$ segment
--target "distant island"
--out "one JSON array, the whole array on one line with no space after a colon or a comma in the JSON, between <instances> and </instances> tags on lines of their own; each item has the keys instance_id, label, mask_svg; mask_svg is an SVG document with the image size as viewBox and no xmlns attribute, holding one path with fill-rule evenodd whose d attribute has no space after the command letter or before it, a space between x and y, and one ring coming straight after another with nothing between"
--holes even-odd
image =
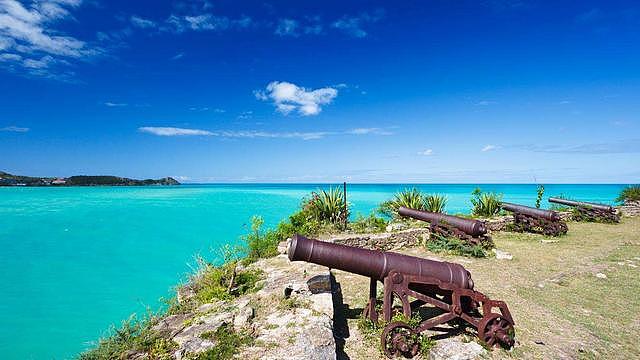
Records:
<instances>
[{"instance_id":1,"label":"distant island","mask_svg":"<svg viewBox=\"0 0 640 360\"><path fill-rule=\"evenodd\" d=\"M0 186L137 186L160 185L181 185L178 181L170 177L158 179L149 179L141 180L112 176L87 176L83 175L77 176L72 176L67 178L49 177L34 177L14 175L0 171Z\"/></svg>"}]
</instances>

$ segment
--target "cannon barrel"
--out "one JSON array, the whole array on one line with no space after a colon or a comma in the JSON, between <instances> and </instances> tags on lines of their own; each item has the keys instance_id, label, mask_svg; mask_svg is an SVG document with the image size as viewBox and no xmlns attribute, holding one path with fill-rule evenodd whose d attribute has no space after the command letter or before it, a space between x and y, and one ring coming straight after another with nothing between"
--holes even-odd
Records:
<instances>
[{"instance_id":1,"label":"cannon barrel","mask_svg":"<svg viewBox=\"0 0 640 360\"><path fill-rule=\"evenodd\" d=\"M396 253L371 250L305 238L300 235L294 235L288 249L288 256L290 261L304 261L365 276L381 281L392 271L420 276L429 276L447 283L452 283L459 287L467 289L473 289L473 281L470 274L463 266L454 263L434 261Z\"/></svg>"},{"instance_id":2,"label":"cannon barrel","mask_svg":"<svg viewBox=\"0 0 640 360\"><path fill-rule=\"evenodd\" d=\"M481 221L469 219L438 213L417 210L404 207L400 207L398 211L400 215L428 222L443 223L453 226L471 236L480 236L486 234L487 230L485 224Z\"/></svg>"},{"instance_id":3,"label":"cannon barrel","mask_svg":"<svg viewBox=\"0 0 640 360\"><path fill-rule=\"evenodd\" d=\"M560 216L557 212L549 210L540 209L522 205L504 202L501 205L502 209L515 213L519 213L527 215L541 218L546 219L552 221L557 221L561 220Z\"/></svg>"},{"instance_id":4,"label":"cannon barrel","mask_svg":"<svg viewBox=\"0 0 640 360\"><path fill-rule=\"evenodd\" d=\"M599 210L612 212L616 210L611 206L604 204L593 203L587 202L576 201L565 199L551 197L547 200L552 203L556 203L576 207L584 207L597 209Z\"/></svg>"}]
</instances>

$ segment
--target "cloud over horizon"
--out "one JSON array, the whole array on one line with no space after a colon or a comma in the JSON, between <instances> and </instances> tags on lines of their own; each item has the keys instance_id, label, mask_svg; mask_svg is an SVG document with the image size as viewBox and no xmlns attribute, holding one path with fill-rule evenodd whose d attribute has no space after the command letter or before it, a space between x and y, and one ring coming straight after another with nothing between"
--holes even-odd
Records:
<instances>
[{"instance_id":1,"label":"cloud over horizon","mask_svg":"<svg viewBox=\"0 0 640 360\"><path fill-rule=\"evenodd\" d=\"M315 140L324 138L328 136L349 135L359 136L364 135L391 135L391 132L384 131L379 128L372 128L376 131L362 131L362 128L342 131L322 131L300 132L296 131L290 132L274 132L258 130L226 130L212 131L200 129L181 128L173 127L157 127L148 126L137 128L141 132L159 136L171 137L174 136L208 136L228 138L271 138Z\"/></svg>"},{"instance_id":2,"label":"cloud over horizon","mask_svg":"<svg viewBox=\"0 0 640 360\"><path fill-rule=\"evenodd\" d=\"M338 95L338 91L336 88L326 87L313 90L304 88L289 82L283 81L273 81L267 85L266 90L255 91L255 95L257 99L265 101L272 100L278 111L285 115L287 115L296 110L301 116L309 116L318 115L322 110L321 106L330 104Z\"/></svg>"}]
</instances>

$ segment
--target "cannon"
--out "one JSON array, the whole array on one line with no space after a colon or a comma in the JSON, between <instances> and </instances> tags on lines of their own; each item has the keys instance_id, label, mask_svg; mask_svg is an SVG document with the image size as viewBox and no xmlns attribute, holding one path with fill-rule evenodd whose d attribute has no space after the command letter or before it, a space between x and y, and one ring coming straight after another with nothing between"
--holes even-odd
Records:
<instances>
[{"instance_id":1,"label":"cannon","mask_svg":"<svg viewBox=\"0 0 640 360\"><path fill-rule=\"evenodd\" d=\"M573 220L578 221L598 222L609 223L620 223L620 215L613 206L602 204L569 200L567 199L556 198L552 197L548 201L552 203L560 204L570 206L573 208Z\"/></svg>"},{"instance_id":2,"label":"cannon","mask_svg":"<svg viewBox=\"0 0 640 360\"><path fill-rule=\"evenodd\" d=\"M487 229L485 223L479 220L467 219L455 216L413 209L404 207L399 207L398 212L401 216L408 217L431 223L430 229L431 233L446 237L456 237L474 245L485 244L491 244L491 238L487 233Z\"/></svg>"},{"instance_id":3,"label":"cannon","mask_svg":"<svg viewBox=\"0 0 640 360\"><path fill-rule=\"evenodd\" d=\"M369 301L363 312L365 317L374 323L379 325L379 315L377 311L377 281L383 282L384 286L382 305L382 314L385 325L381 337L381 345L386 356L390 358L400 355L407 357L415 356L419 350L419 338L421 333L436 326L457 319L462 319L477 329L478 336L488 347L499 346L510 348L514 345L514 322L507 306L503 301L492 300L483 294L474 290L474 283L469 272L459 264L429 260L397 253L366 249L305 238L296 234L288 246L288 257L290 261L304 261L365 276L370 278ZM439 314L423 320L415 327L403 321L391 321L395 312L402 312L405 319L409 319L425 305L439 309ZM401 302L401 309L393 307L395 298Z\"/></svg>"},{"instance_id":4,"label":"cannon","mask_svg":"<svg viewBox=\"0 0 640 360\"><path fill-rule=\"evenodd\" d=\"M535 208L511 203L503 202L500 207L505 210L513 213L514 220L509 229L520 232L530 232L553 236L558 236L566 234L569 229L558 213L554 211Z\"/></svg>"}]
</instances>

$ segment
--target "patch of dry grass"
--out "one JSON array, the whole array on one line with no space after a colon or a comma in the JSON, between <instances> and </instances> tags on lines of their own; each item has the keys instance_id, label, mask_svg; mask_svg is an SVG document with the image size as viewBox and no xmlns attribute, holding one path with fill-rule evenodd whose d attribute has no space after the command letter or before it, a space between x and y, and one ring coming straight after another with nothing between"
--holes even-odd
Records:
<instances>
[{"instance_id":1,"label":"patch of dry grass","mask_svg":"<svg viewBox=\"0 0 640 360\"><path fill-rule=\"evenodd\" d=\"M626 218L618 225L591 223L570 223L568 235L558 238L546 238L540 235L500 232L493 235L497 248L513 254L513 260L499 260L495 258L473 259L451 256L436 256L422 248L406 249L407 254L462 263L472 274L478 290L493 298L506 301L515 319L518 344L513 351L494 350L489 356L493 358L640 358L640 346L638 340L640 328L640 262L640 218ZM379 359L378 346L358 333L356 324L359 311L366 303L368 291L368 279L336 270L336 278L341 283L344 299L351 315L348 321L350 336L346 339L345 352L352 359Z\"/></svg>"}]
</instances>

